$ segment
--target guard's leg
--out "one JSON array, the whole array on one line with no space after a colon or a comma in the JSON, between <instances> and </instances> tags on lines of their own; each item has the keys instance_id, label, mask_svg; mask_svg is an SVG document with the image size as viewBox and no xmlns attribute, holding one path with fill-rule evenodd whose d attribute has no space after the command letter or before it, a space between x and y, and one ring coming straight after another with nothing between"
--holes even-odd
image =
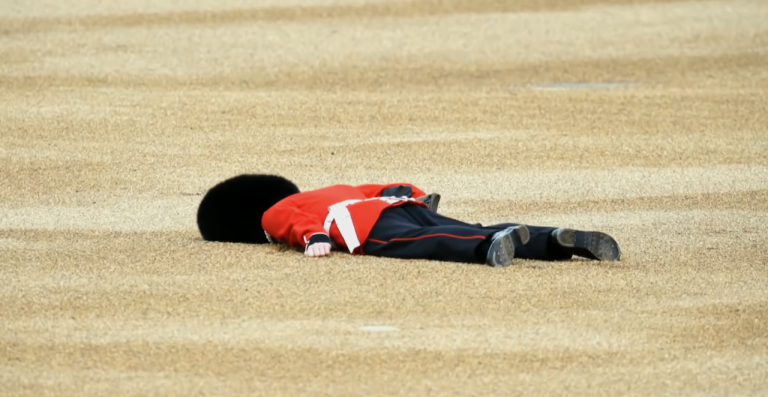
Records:
<instances>
[{"instance_id":1,"label":"guard's leg","mask_svg":"<svg viewBox=\"0 0 768 397\"><path fill-rule=\"evenodd\" d=\"M525 245L516 250L516 257L522 259L553 261L571 260L573 254L562 248L551 234L558 228L527 225L530 235L530 241ZM518 224L512 223L507 223L495 225L487 226L487 228L501 230Z\"/></svg>"},{"instance_id":2,"label":"guard's leg","mask_svg":"<svg viewBox=\"0 0 768 397\"><path fill-rule=\"evenodd\" d=\"M584 231L562 228L535 226L527 225L531 235L530 242L516 251L516 258L539 260L570 260L574 255L596 260L609 261L619 261L621 254L620 246L612 237L605 233L593 231ZM517 224L510 223L488 226L490 228L502 229Z\"/></svg>"},{"instance_id":3,"label":"guard's leg","mask_svg":"<svg viewBox=\"0 0 768 397\"><path fill-rule=\"evenodd\" d=\"M423 259L472 263L486 263L493 266L505 266L510 264L517 248L527 242L528 238L527 228L517 226L500 230L484 228L443 217L421 206L404 205L384 210L363 247L364 254L400 258Z\"/></svg>"}]
</instances>

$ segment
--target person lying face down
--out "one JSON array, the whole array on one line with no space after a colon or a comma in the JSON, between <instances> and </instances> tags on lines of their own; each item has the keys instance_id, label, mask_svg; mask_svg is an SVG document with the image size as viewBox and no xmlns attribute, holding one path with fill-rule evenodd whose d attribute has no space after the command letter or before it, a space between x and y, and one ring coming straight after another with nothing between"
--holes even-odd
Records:
<instances>
[{"instance_id":1,"label":"person lying face down","mask_svg":"<svg viewBox=\"0 0 768 397\"><path fill-rule=\"evenodd\" d=\"M304 250L305 255L315 257L330 255L333 250L343 250L353 254L408 259L423 259L467 263L483 263L493 266L508 266L516 258L551 261L568 260L575 256L604 261L619 261L621 248L614 238L602 232L506 223L486 226L468 223L436 213L440 194L429 194L410 183L368 184L355 186L340 184L303 192L291 181L281 176L261 174L242 174L218 183L205 194L197 211L197 224L203 239L209 241L261 244L284 244Z\"/></svg>"}]
</instances>

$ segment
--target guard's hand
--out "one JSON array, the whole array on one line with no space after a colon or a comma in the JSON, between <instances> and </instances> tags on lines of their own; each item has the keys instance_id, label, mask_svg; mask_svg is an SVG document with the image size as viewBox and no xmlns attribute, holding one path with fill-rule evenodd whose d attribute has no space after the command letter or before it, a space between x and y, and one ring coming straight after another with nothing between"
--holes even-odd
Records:
<instances>
[{"instance_id":1,"label":"guard's hand","mask_svg":"<svg viewBox=\"0 0 768 397\"><path fill-rule=\"evenodd\" d=\"M305 255L311 257L322 256L326 256L330 255L331 251L331 243L315 243L307 247L305 251Z\"/></svg>"}]
</instances>

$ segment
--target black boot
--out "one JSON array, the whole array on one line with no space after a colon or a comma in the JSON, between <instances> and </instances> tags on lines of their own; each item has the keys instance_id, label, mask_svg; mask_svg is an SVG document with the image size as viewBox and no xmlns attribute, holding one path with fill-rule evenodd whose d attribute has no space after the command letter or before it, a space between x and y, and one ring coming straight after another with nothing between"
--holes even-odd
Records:
<instances>
[{"instance_id":1,"label":"black boot","mask_svg":"<svg viewBox=\"0 0 768 397\"><path fill-rule=\"evenodd\" d=\"M437 193L432 193L425 196L416 198L416 200L420 201L426 204L430 210L437 213L439 203L441 198L441 195Z\"/></svg>"},{"instance_id":2,"label":"black boot","mask_svg":"<svg viewBox=\"0 0 768 397\"><path fill-rule=\"evenodd\" d=\"M514 256L515 248L526 244L530 239L530 234L528 228L524 225L510 227L495 233L491 238L490 246L487 252L486 260L486 264L496 267L508 266L512 263Z\"/></svg>"},{"instance_id":3,"label":"black boot","mask_svg":"<svg viewBox=\"0 0 768 397\"><path fill-rule=\"evenodd\" d=\"M569 254L596 260L605 261L619 261L621 256L621 250L617 241L607 234L601 232L591 231L582 231L564 228L559 228L552 232L553 240Z\"/></svg>"}]
</instances>

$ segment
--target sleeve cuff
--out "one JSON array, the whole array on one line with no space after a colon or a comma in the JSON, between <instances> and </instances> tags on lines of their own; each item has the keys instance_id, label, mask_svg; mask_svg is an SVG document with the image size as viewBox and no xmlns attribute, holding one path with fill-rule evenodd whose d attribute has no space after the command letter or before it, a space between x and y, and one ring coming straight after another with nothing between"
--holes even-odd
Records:
<instances>
[{"instance_id":1,"label":"sleeve cuff","mask_svg":"<svg viewBox=\"0 0 768 397\"><path fill-rule=\"evenodd\" d=\"M330 238L327 234L321 233L317 233L310 235L308 239L305 236L306 247L316 243L328 243L330 244L332 242Z\"/></svg>"}]
</instances>

